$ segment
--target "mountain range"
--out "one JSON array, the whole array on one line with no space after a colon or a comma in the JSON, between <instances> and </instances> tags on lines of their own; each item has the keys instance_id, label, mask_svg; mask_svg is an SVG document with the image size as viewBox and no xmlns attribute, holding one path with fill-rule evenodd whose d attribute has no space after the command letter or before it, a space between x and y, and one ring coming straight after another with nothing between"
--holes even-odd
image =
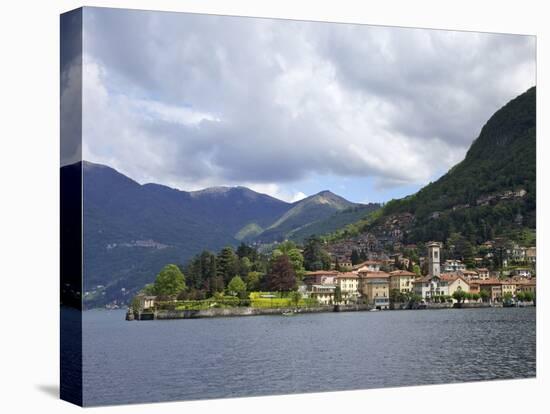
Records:
<instances>
[{"instance_id":1,"label":"mountain range","mask_svg":"<svg viewBox=\"0 0 550 414\"><path fill-rule=\"evenodd\" d=\"M353 203L329 191L324 191L293 203L289 203L244 187L213 187L198 191L182 191L158 184L140 184L108 166L84 161L82 165L83 182L84 278L85 305L96 306L129 296L146 283L151 282L160 269L167 263L185 263L188 259L204 250L216 251L227 245L235 246L244 241L250 243L268 243L289 239L300 241L312 234L326 233L344 224L350 223L380 207L377 203L365 205ZM60 174L69 174L74 170L64 167Z\"/></svg>"}]
</instances>

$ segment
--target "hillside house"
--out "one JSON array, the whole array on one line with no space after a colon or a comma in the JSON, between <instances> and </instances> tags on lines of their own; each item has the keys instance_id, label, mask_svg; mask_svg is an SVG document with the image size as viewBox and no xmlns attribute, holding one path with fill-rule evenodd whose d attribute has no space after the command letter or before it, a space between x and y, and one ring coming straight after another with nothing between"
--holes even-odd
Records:
<instances>
[{"instance_id":1,"label":"hillside house","mask_svg":"<svg viewBox=\"0 0 550 414\"><path fill-rule=\"evenodd\" d=\"M379 261L368 260L353 266L353 270L359 273L366 272L377 272L379 271L382 264L382 263L383 262Z\"/></svg>"},{"instance_id":2,"label":"hillside house","mask_svg":"<svg viewBox=\"0 0 550 414\"><path fill-rule=\"evenodd\" d=\"M450 260L446 260L443 266L443 271L446 272L453 272L462 271L466 270L466 267L464 263L463 264L461 260L456 260L448 259Z\"/></svg>"},{"instance_id":3,"label":"hillside house","mask_svg":"<svg viewBox=\"0 0 550 414\"><path fill-rule=\"evenodd\" d=\"M536 262L536 247L530 247L526 249L525 258L527 262L534 263Z\"/></svg>"},{"instance_id":4,"label":"hillside house","mask_svg":"<svg viewBox=\"0 0 550 414\"><path fill-rule=\"evenodd\" d=\"M470 280L479 279L477 271L471 270L464 270L462 271L457 272L460 273L465 279Z\"/></svg>"},{"instance_id":5,"label":"hillside house","mask_svg":"<svg viewBox=\"0 0 550 414\"><path fill-rule=\"evenodd\" d=\"M477 268L476 271L478 275L478 279L482 280L486 280L489 279L489 269L485 268Z\"/></svg>"},{"instance_id":6,"label":"hillside house","mask_svg":"<svg viewBox=\"0 0 550 414\"><path fill-rule=\"evenodd\" d=\"M531 278L532 276L531 270L529 269L522 268L520 269L514 269L511 274L516 277L523 278Z\"/></svg>"}]
</instances>

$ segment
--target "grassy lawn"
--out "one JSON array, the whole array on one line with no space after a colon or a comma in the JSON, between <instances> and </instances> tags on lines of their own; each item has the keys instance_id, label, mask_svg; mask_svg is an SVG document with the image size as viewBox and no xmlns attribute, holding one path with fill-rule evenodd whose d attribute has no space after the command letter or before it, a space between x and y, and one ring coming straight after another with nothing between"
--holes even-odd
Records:
<instances>
[{"instance_id":1,"label":"grassy lawn","mask_svg":"<svg viewBox=\"0 0 550 414\"><path fill-rule=\"evenodd\" d=\"M177 310L202 310L212 308L230 308L240 306L248 306L256 308L267 308L294 307L296 306L290 297L285 297L277 292L251 292L248 299L241 300L235 297L227 296L217 299L212 298L204 300L186 301L180 301L161 304L161 307ZM301 298L297 305L299 307L309 307L317 305L317 301L313 299L307 299Z\"/></svg>"}]
</instances>

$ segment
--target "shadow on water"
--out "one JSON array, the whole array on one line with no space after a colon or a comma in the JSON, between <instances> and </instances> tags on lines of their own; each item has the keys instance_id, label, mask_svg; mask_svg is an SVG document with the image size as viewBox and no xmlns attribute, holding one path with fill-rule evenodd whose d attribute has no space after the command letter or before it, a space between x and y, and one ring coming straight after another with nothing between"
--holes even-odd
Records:
<instances>
[{"instance_id":1,"label":"shadow on water","mask_svg":"<svg viewBox=\"0 0 550 414\"><path fill-rule=\"evenodd\" d=\"M37 389L47 395L56 399L59 399L60 391L59 393L59 385L55 384L40 384L36 386Z\"/></svg>"}]
</instances>

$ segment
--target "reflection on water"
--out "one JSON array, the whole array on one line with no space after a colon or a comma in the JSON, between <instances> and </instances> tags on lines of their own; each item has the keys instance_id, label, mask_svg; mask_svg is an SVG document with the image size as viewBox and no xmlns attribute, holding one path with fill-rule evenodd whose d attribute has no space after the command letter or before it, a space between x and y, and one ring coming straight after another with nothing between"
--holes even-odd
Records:
<instances>
[{"instance_id":1,"label":"reflection on water","mask_svg":"<svg viewBox=\"0 0 550 414\"><path fill-rule=\"evenodd\" d=\"M535 377L536 371L535 308L458 309L457 310L330 313L301 315L291 318L275 316L189 320L125 322L124 311L84 311L84 405L94 405L310 392L455 382Z\"/></svg>"}]
</instances>

